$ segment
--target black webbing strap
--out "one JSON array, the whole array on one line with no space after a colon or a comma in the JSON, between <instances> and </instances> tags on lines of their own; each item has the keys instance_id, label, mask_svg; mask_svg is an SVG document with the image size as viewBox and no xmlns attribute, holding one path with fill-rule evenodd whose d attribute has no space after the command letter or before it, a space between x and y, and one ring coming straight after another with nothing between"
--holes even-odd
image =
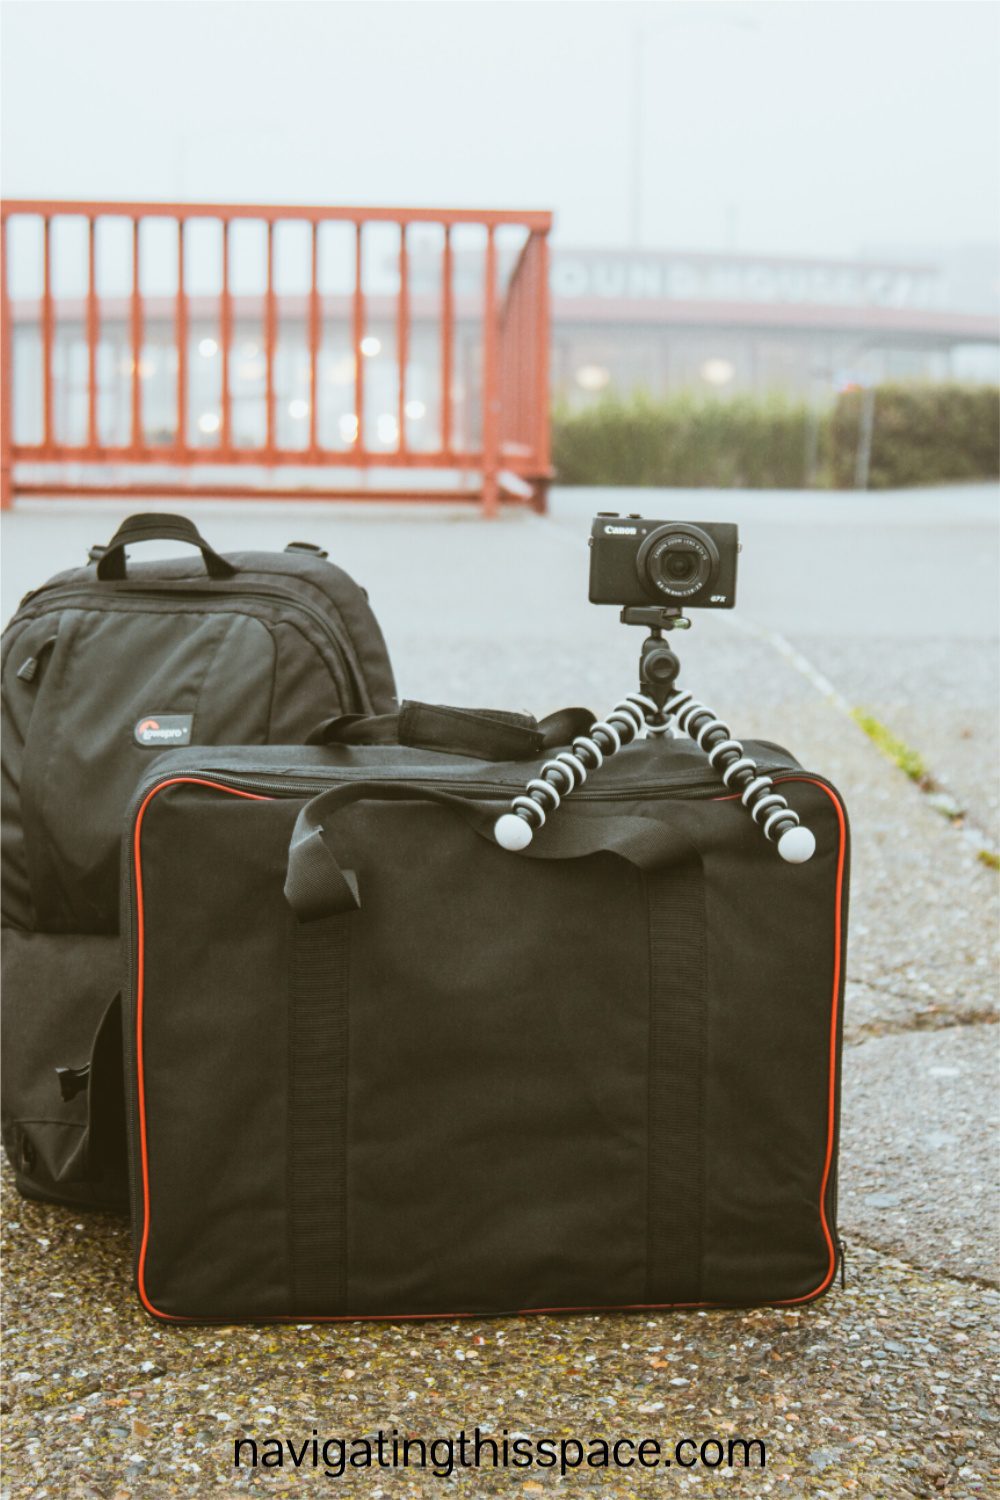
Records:
<instances>
[{"instance_id":1,"label":"black webbing strap","mask_svg":"<svg viewBox=\"0 0 1000 1500\"><path fill-rule=\"evenodd\" d=\"M701 861L691 861L646 875L650 940L650 1005L647 1263L647 1303L699 1302L701 1297L704 1178L703 1079L706 1024L705 892Z\"/></svg>"},{"instance_id":2,"label":"black webbing strap","mask_svg":"<svg viewBox=\"0 0 1000 1500\"><path fill-rule=\"evenodd\" d=\"M327 838L326 825L335 826L335 815L343 808L357 801L427 801L451 809L496 850L493 832L497 807L429 786L407 782L361 781L340 784L314 797L300 809L292 835L284 894L301 922L309 922L357 909L363 902L355 872L343 866ZM684 833L667 822L636 814L618 814L553 822L518 858L543 859L577 858L601 852L614 853L646 871L677 862L688 864L694 851Z\"/></svg>"},{"instance_id":3,"label":"black webbing strap","mask_svg":"<svg viewBox=\"0 0 1000 1500\"><path fill-rule=\"evenodd\" d=\"M293 926L289 1012L289 1253L292 1308L303 1317L347 1312L347 1197L346 1178L348 1009L350 916L336 916Z\"/></svg>"}]
</instances>

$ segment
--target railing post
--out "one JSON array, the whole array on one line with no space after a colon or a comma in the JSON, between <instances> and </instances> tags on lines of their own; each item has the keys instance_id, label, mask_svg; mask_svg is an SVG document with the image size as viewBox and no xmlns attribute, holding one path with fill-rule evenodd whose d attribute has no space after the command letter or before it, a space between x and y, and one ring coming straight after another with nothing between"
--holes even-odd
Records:
<instances>
[{"instance_id":1,"label":"railing post","mask_svg":"<svg viewBox=\"0 0 1000 1500\"><path fill-rule=\"evenodd\" d=\"M400 224L399 267L399 285L397 315L397 362L398 370L397 413L397 452L402 455L407 451L406 413L408 352L409 348L409 266L407 236L407 226L405 222Z\"/></svg>"},{"instance_id":2,"label":"railing post","mask_svg":"<svg viewBox=\"0 0 1000 1500\"><path fill-rule=\"evenodd\" d=\"M179 218L177 222L178 237L177 246L177 284L175 314L175 336L177 352L176 415L176 448L178 460L182 462L187 443L188 411L188 317L185 272L185 219Z\"/></svg>"},{"instance_id":3,"label":"railing post","mask_svg":"<svg viewBox=\"0 0 1000 1500\"><path fill-rule=\"evenodd\" d=\"M42 325L43 391L43 452L46 457L50 456L53 445L53 401L52 376L54 316L53 312L51 250L51 217L46 215L43 221L43 280Z\"/></svg>"},{"instance_id":4,"label":"railing post","mask_svg":"<svg viewBox=\"0 0 1000 1500\"><path fill-rule=\"evenodd\" d=\"M87 219L88 242L88 282L86 312L88 418L87 423L88 438L86 442L93 456L97 453L99 446L97 373L97 354L99 335L96 277L96 218L92 215Z\"/></svg>"},{"instance_id":5,"label":"railing post","mask_svg":"<svg viewBox=\"0 0 1000 1500\"><path fill-rule=\"evenodd\" d=\"M308 449L311 460L316 461L318 457L318 403L319 397L318 362L321 339L321 313L318 284L319 270L319 223L314 220L311 226L311 263L308 317L309 371L309 426Z\"/></svg>"},{"instance_id":6,"label":"railing post","mask_svg":"<svg viewBox=\"0 0 1000 1500\"><path fill-rule=\"evenodd\" d=\"M133 218L133 276L131 306L131 339L132 361L131 404L131 445L133 456L138 457L141 451L143 440L142 399L141 395L140 372L143 330L142 315L140 248L140 218L137 213Z\"/></svg>"},{"instance_id":7,"label":"railing post","mask_svg":"<svg viewBox=\"0 0 1000 1500\"><path fill-rule=\"evenodd\" d=\"M273 465L275 441L275 406L274 373L276 334L274 222L272 218L267 220L266 253L265 336L265 462Z\"/></svg>"},{"instance_id":8,"label":"railing post","mask_svg":"<svg viewBox=\"0 0 1000 1500\"><path fill-rule=\"evenodd\" d=\"M482 361L483 365L482 387L483 395L482 420L482 501L483 515L489 519L496 515L499 502L498 472L499 468L499 412L497 354L498 345L495 229L491 223L488 228L485 267Z\"/></svg>"},{"instance_id":9,"label":"railing post","mask_svg":"<svg viewBox=\"0 0 1000 1500\"><path fill-rule=\"evenodd\" d=\"M364 449L364 373L362 343L364 336L363 246L363 224L359 219L355 226L355 276L352 307L352 336L354 356L355 408L356 425L353 442L354 453L360 457Z\"/></svg>"},{"instance_id":10,"label":"railing post","mask_svg":"<svg viewBox=\"0 0 1000 1500\"><path fill-rule=\"evenodd\" d=\"M7 220L5 216L0 221L0 509L10 508L13 503L14 484L13 465L12 397L13 343L8 285L7 246Z\"/></svg>"},{"instance_id":11,"label":"railing post","mask_svg":"<svg viewBox=\"0 0 1000 1500\"><path fill-rule=\"evenodd\" d=\"M442 299L440 399L441 405L441 448L446 461L452 457L452 408L454 317L453 271L453 256L451 234L451 226L446 224L444 228L444 238L442 260Z\"/></svg>"},{"instance_id":12,"label":"railing post","mask_svg":"<svg viewBox=\"0 0 1000 1500\"><path fill-rule=\"evenodd\" d=\"M536 249L535 272L535 351L534 355L535 425L534 444L536 465L538 474L534 488L533 509L540 514L546 513L551 462L550 405L550 314L548 237L544 230L533 234Z\"/></svg>"},{"instance_id":13,"label":"railing post","mask_svg":"<svg viewBox=\"0 0 1000 1500\"><path fill-rule=\"evenodd\" d=\"M230 284L230 221L223 218L221 227L222 233L221 249L222 267L219 330L221 350L220 387L220 446L223 453L230 454L232 446L230 366L232 338L232 302Z\"/></svg>"}]
</instances>

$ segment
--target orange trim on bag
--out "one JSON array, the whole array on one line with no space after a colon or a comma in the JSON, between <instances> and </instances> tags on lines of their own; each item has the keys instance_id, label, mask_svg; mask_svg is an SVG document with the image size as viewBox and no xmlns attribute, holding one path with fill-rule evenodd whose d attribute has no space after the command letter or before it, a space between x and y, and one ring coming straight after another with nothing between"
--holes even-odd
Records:
<instances>
[{"instance_id":1,"label":"orange trim on bag","mask_svg":"<svg viewBox=\"0 0 1000 1500\"><path fill-rule=\"evenodd\" d=\"M133 837L136 909L136 1072L143 1201L143 1229L137 1265L137 1290L144 1307L154 1317L170 1322L211 1323L211 1319L163 1312L152 1304L145 1289L145 1266L150 1230L150 1202L143 1053L144 953L144 914L141 863L141 832L145 812L153 797L170 786L181 784L197 785L259 802L274 799L195 776L179 776L157 784L138 807ZM837 1045L843 941L843 892L846 855L846 818L840 798L824 783L805 776L775 777L775 784L793 780L817 786L830 798L838 818L839 840L836 881L833 984L830 1025L829 1076L827 1095L827 1141L820 1190L820 1220L829 1255L828 1267L820 1283L811 1291L795 1298L775 1299L768 1305L783 1306L809 1302L824 1293L836 1273L836 1248L826 1214L826 1197L833 1165L837 1114ZM251 1320L256 1323L378 1321L400 1322L440 1318L463 1319L495 1315L476 1312L439 1312L414 1314L351 1314L335 1315L281 1314ZM512 1310L511 1315L535 1315L611 1311L623 1312L699 1308L721 1308L745 1305L707 1302L645 1304L641 1303L527 1308ZM737 794L711 799L717 801L735 801ZM228 1323L232 1318L219 1318L217 1322Z\"/></svg>"},{"instance_id":2,"label":"orange trim on bag","mask_svg":"<svg viewBox=\"0 0 1000 1500\"><path fill-rule=\"evenodd\" d=\"M139 1114L139 1131L144 1213L142 1237L137 1265L137 1287L141 1301L150 1313L161 1318L172 1317L155 1308L148 1298L145 1289L145 1264L150 1224L150 1204L143 1047L144 963L145 928L141 864L141 832L145 812L153 797L169 786L181 784L200 785L215 790L224 790L250 800L272 800L265 797L231 788L202 778L180 776L157 784L146 796L137 812L133 838L136 905L136 1071ZM173 1319L179 1321L194 1321L190 1319Z\"/></svg>"}]
</instances>

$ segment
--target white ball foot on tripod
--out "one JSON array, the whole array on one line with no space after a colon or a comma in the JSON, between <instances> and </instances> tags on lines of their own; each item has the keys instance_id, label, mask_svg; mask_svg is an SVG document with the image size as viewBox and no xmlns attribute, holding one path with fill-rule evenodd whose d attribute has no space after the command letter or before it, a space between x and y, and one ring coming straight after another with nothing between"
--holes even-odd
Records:
<instances>
[{"instance_id":1,"label":"white ball foot on tripod","mask_svg":"<svg viewBox=\"0 0 1000 1500\"><path fill-rule=\"evenodd\" d=\"M777 841L778 854L786 861L793 864L800 864L808 861L815 852L816 844L815 836L807 827L796 826L787 830Z\"/></svg>"},{"instance_id":2,"label":"white ball foot on tripod","mask_svg":"<svg viewBox=\"0 0 1000 1500\"><path fill-rule=\"evenodd\" d=\"M515 813L506 813L496 820L493 831L497 842L503 849L512 852L518 852L528 847L533 838L533 830L529 822Z\"/></svg>"}]
</instances>

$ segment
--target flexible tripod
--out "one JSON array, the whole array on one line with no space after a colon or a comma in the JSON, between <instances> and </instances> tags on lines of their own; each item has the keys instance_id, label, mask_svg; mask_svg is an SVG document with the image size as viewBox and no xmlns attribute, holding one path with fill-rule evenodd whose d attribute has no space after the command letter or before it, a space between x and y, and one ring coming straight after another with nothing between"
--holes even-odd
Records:
<instances>
[{"instance_id":1,"label":"flexible tripod","mask_svg":"<svg viewBox=\"0 0 1000 1500\"><path fill-rule=\"evenodd\" d=\"M515 852L525 849L559 804L611 756L645 732L651 736L671 733L673 725L696 742L724 783L740 801L784 860L795 865L810 860L816 848L815 838L766 774L762 774L723 720L691 693L676 689L680 660L664 639L664 632L690 627L691 622L675 607L636 606L623 608L620 618L624 624L646 626L650 631L641 648L638 693L629 694L585 734L573 740L571 750L561 752L546 763L494 825L494 836L502 848Z\"/></svg>"}]
</instances>

